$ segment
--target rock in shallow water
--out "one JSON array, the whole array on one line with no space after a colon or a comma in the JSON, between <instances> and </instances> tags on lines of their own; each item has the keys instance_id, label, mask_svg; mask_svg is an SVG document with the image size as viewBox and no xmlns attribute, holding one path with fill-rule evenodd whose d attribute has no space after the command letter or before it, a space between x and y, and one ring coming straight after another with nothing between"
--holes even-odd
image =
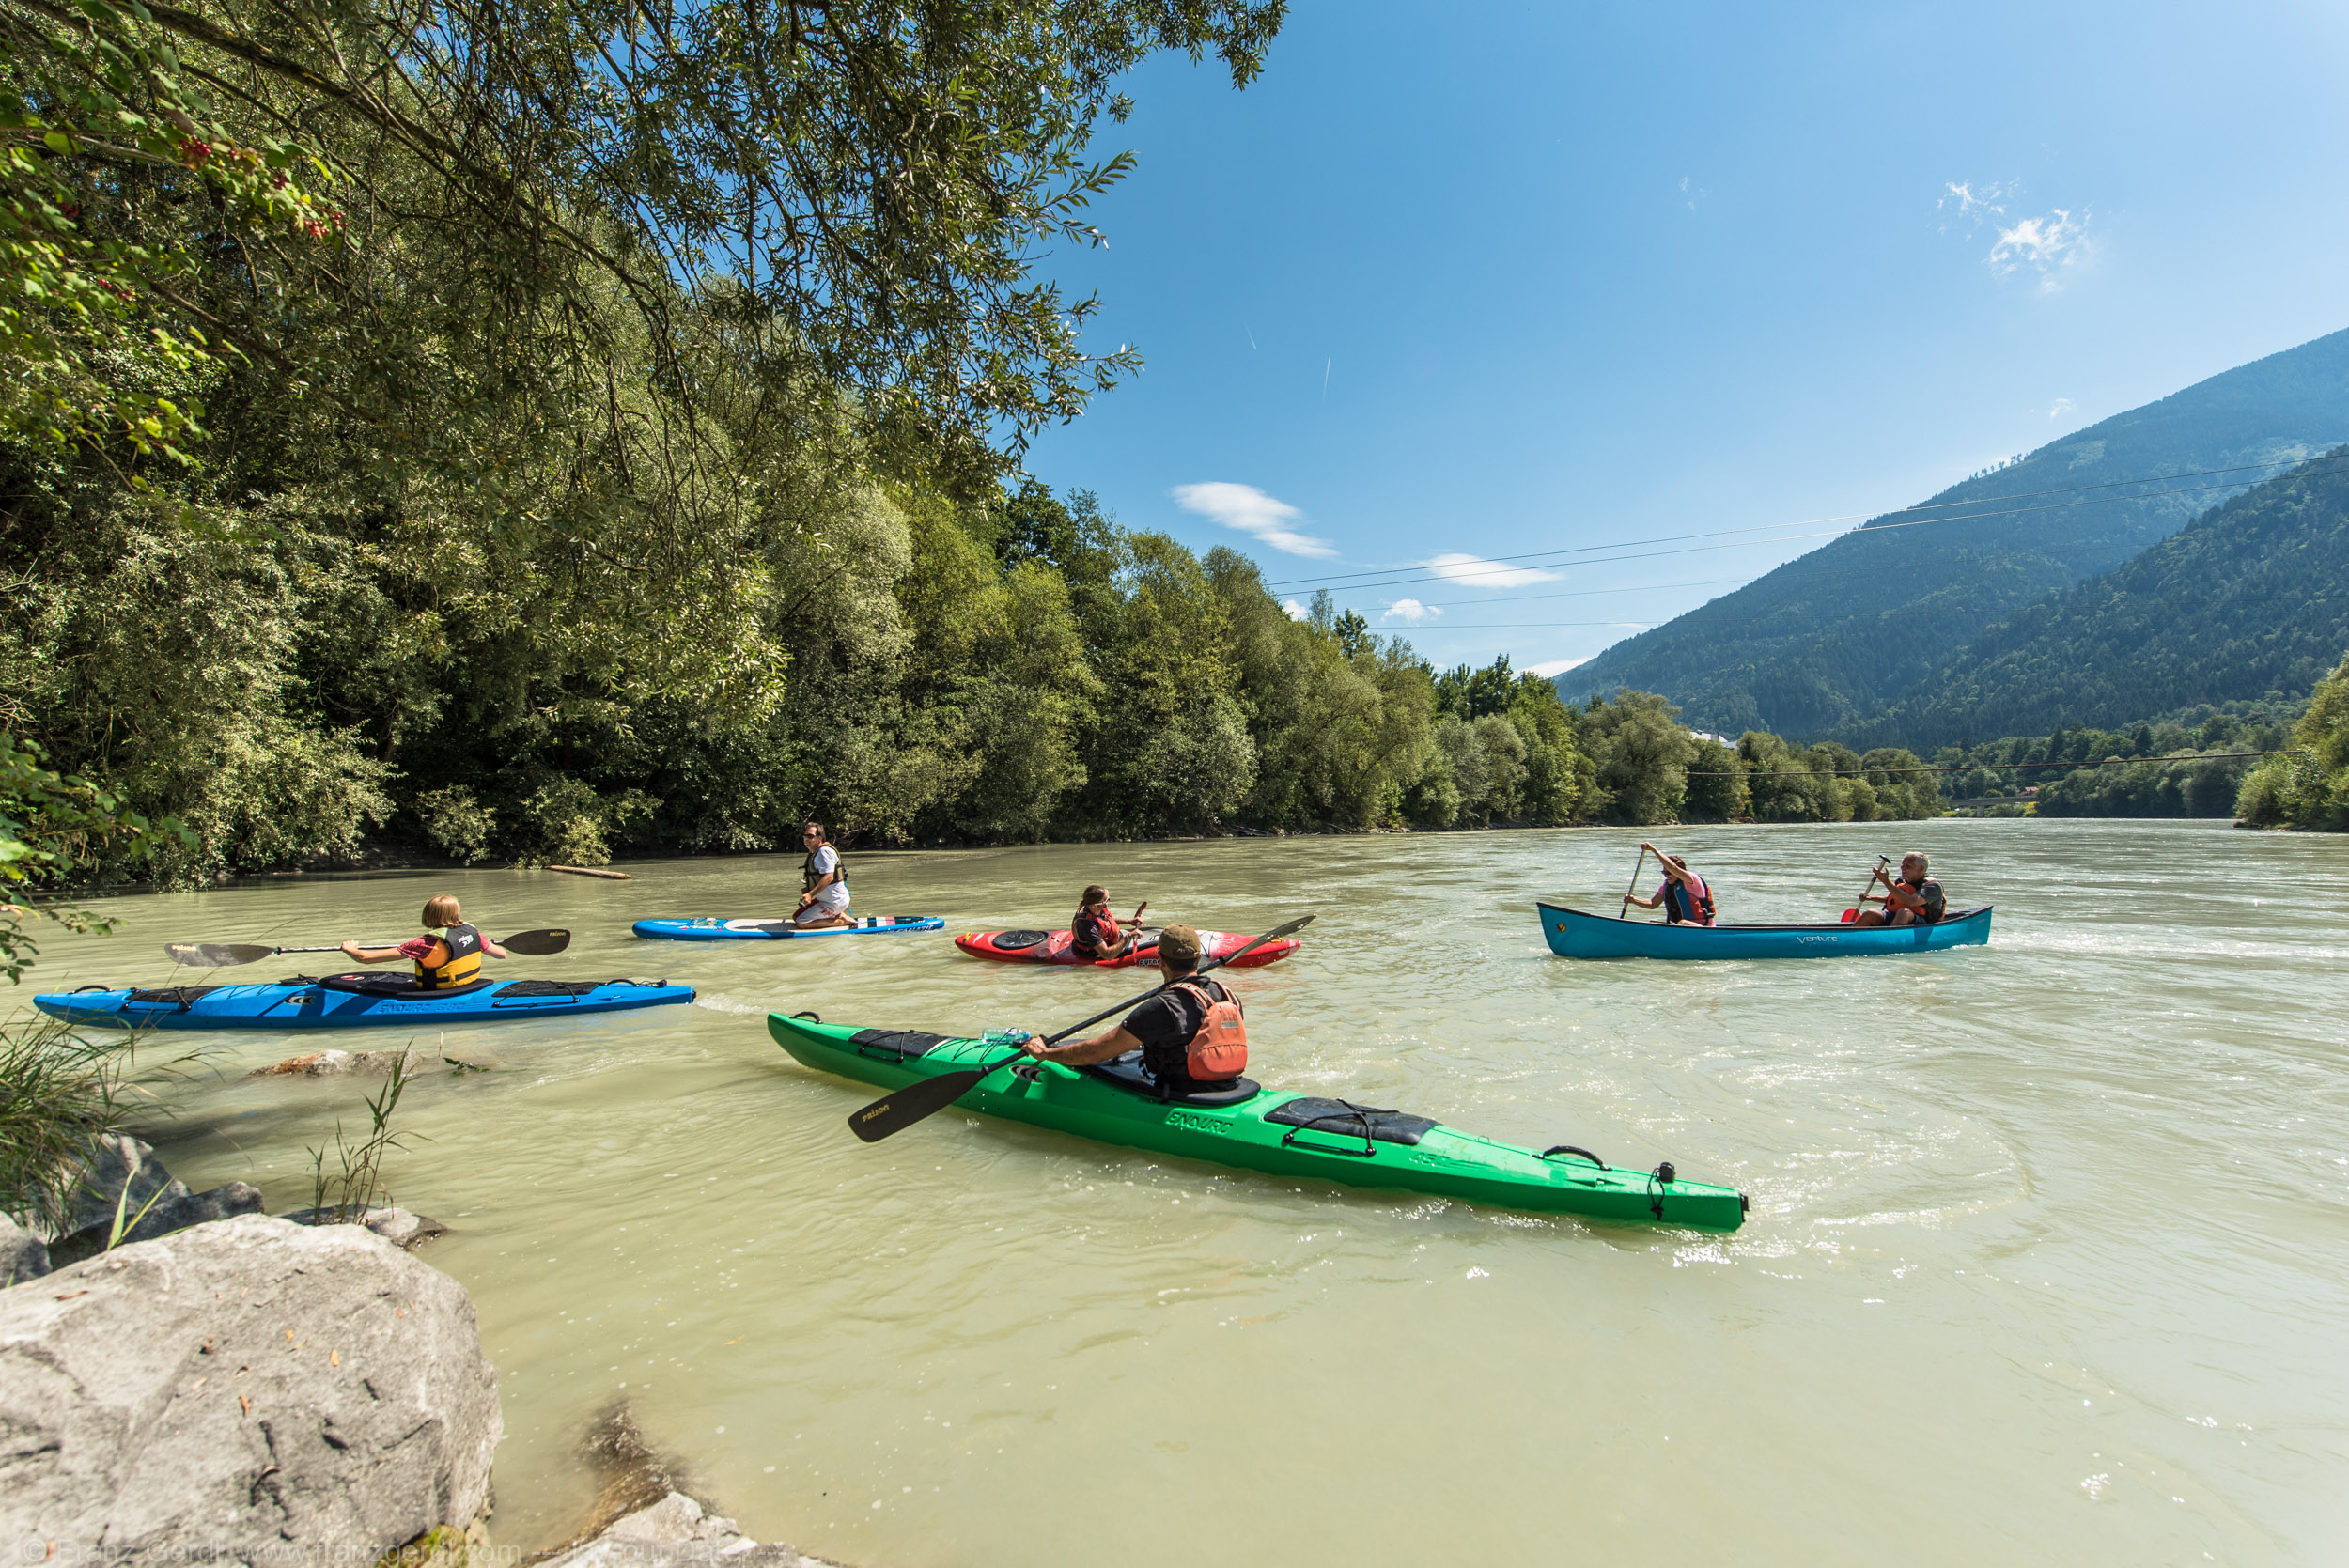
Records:
<instances>
[{"instance_id":1,"label":"rock in shallow water","mask_svg":"<svg viewBox=\"0 0 2349 1568\"><path fill-rule=\"evenodd\" d=\"M735 1521L708 1514L697 1500L673 1490L652 1505L621 1517L594 1539L543 1560L537 1568L670 1568L674 1565L723 1563L746 1568L835 1568L825 1560L804 1556L783 1544L761 1545L742 1535Z\"/></svg>"},{"instance_id":2,"label":"rock in shallow water","mask_svg":"<svg viewBox=\"0 0 2349 1568\"><path fill-rule=\"evenodd\" d=\"M254 1214L119 1249L0 1294L0 1541L63 1560L102 1551L121 1562L367 1560L440 1525L465 1526L481 1509L500 1424L494 1371L482 1356L473 1305L458 1283L358 1226L304 1227Z\"/></svg>"},{"instance_id":3,"label":"rock in shallow water","mask_svg":"<svg viewBox=\"0 0 2349 1568\"><path fill-rule=\"evenodd\" d=\"M312 1226L343 1223L360 1225L397 1246L411 1250L427 1241L449 1232L446 1224L396 1206L381 1205L364 1211L363 1216L347 1219L336 1219L336 1210L307 1208L289 1212L280 1217L298 1225Z\"/></svg>"}]
</instances>

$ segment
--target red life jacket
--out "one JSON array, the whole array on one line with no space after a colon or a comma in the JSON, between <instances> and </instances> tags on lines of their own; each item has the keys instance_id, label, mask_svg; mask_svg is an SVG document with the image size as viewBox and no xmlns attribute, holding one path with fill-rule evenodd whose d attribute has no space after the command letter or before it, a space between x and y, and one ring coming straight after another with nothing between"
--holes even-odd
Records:
<instances>
[{"instance_id":1,"label":"red life jacket","mask_svg":"<svg viewBox=\"0 0 2349 1568\"><path fill-rule=\"evenodd\" d=\"M1186 1075L1196 1082L1235 1079L1244 1072L1248 1063L1247 1037L1241 1005L1218 985L1212 994L1206 984L1186 980L1169 987L1186 990L1196 996L1206 1009L1201 1025L1184 1047Z\"/></svg>"},{"instance_id":2,"label":"red life jacket","mask_svg":"<svg viewBox=\"0 0 2349 1568\"><path fill-rule=\"evenodd\" d=\"M1122 938L1122 927L1114 916L1107 912L1096 913L1088 909L1081 909L1072 920L1071 936L1076 943L1096 948L1114 947Z\"/></svg>"}]
</instances>

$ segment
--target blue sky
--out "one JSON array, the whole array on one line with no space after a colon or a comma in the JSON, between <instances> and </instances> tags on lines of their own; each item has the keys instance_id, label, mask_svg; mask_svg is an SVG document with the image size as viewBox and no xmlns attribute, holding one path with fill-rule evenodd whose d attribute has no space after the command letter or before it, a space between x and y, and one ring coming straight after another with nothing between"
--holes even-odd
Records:
<instances>
[{"instance_id":1,"label":"blue sky","mask_svg":"<svg viewBox=\"0 0 2349 1568\"><path fill-rule=\"evenodd\" d=\"M1441 664L1510 656L1546 671L1724 593L1861 516L1914 502L1971 471L2233 365L2349 325L2349 8L2310 5L1418 6L1298 0L1260 82L1239 94L1214 66L1159 59L1134 76L1135 116L1104 129L1093 150L1134 149L1139 170L1093 210L1111 246L1050 262L1066 285L1103 294L1096 348L1138 343L1147 370L1031 446L1028 469L1056 489L1088 488L1127 524L1247 550L1285 598L1319 584ZM1455 561L1832 518L1734 546L1564 569L1541 580Z\"/></svg>"}]
</instances>

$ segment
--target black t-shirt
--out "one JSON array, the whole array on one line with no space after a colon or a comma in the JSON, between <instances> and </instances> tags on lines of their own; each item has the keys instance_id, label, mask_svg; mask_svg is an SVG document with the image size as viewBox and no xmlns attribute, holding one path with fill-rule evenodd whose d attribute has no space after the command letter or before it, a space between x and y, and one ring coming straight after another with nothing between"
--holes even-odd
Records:
<instances>
[{"instance_id":1,"label":"black t-shirt","mask_svg":"<svg viewBox=\"0 0 2349 1568\"><path fill-rule=\"evenodd\" d=\"M1192 1082L1186 1070L1186 1047L1205 1022L1207 1007L1191 989L1170 986L1127 1015L1123 1028L1143 1045L1145 1069L1159 1081L1179 1089ZM1217 1000L1228 999L1230 993L1209 977L1192 983Z\"/></svg>"}]
</instances>

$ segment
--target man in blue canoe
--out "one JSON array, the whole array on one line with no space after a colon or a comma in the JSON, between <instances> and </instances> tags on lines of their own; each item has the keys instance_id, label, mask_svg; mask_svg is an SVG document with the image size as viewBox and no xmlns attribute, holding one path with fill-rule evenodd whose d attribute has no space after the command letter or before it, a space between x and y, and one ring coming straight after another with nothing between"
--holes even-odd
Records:
<instances>
[{"instance_id":1,"label":"man in blue canoe","mask_svg":"<svg viewBox=\"0 0 2349 1568\"><path fill-rule=\"evenodd\" d=\"M1716 906L1708 885L1682 861L1643 841L1640 847L1656 855L1666 876L1653 896L1643 899L1626 893L1625 905L1651 910L1663 906L1669 924L1693 924L1709 926L1716 922Z\"/></svg>"},{"instance_id":2,"label":"man in blue canoe","mask_svg":"<svg viewBox=\"0 0 2349 1568\"><path fill-rule=\"evenodd\" d=\"M1929 877L1929 861L1924 854L1911 852L1903 857L1898 879L1887 877L1880 863L1872 875L1886 890L1883 894L1863 898L1862 903L1880 903L1881 908L1861 908L1852 923L1859 926L1897 926L1937 923L1946 911L1946 899L1939 883Z\"/></svg>"},{"instance_id":3,"label":"man in blue canoe","mask_svg":"<svg viewBox=\"0 0 2349 1568\"><path fill-rule=\"evenodd\" d=\"M824 825L810 820L803 827L802 843L806 855L803 863L803 889L793 920L798 926L812 929L849 925L849 893L847 886L845 867L836 849L829 845Z\"/></svg>"}]
</instances>

